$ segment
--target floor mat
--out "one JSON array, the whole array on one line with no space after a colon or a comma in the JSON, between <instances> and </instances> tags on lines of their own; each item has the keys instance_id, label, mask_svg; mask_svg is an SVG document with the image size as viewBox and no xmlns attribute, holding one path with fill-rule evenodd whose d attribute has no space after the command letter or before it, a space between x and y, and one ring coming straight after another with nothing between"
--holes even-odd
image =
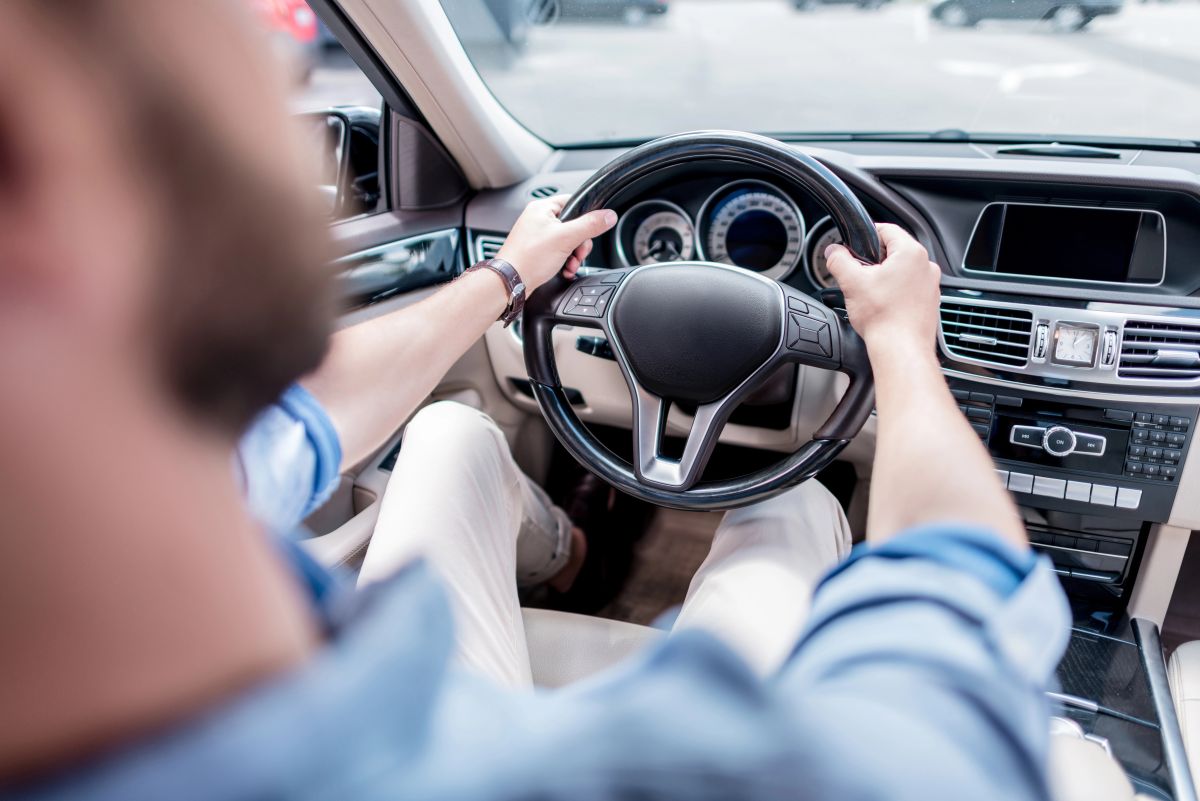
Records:
<instances>
[{"instance_id":1,"label":"floor mat","mask_svg":"<svg viewBox=\"0 0 1200 801\"><path fill-rule=\"evenodd\" d=\"M658 508L648 528L636 546L634 564L627 583L618 596L597 614L601 617L649 625L665 612L682 603L693 575L706 557L715 531L722 517L720 513L687 512Z\"/></svg>"}]
</instances>

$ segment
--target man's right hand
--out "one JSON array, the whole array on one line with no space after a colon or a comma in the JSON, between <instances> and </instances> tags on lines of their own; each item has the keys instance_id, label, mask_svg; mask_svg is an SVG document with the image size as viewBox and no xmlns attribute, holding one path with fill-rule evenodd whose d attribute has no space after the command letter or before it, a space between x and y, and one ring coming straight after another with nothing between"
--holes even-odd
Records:
<instances>
[{"instance_id":1,"label":"man's right hand","mask_svg":"<svg viewBox=\"0 0 1200 801\"><path fill-rule=\"evenodd\" d=\"M885 338L891 341L901 339L927 346L935 340L940 299L939 283L941 274L939 267L930 261L926 249L901 228L890 224L876 224L885 252L885 259L881 265L863 265L843 245L831 245L826 251L828 268L844 294L850 321L869 346Z\"/></svg>"}]
</instances>

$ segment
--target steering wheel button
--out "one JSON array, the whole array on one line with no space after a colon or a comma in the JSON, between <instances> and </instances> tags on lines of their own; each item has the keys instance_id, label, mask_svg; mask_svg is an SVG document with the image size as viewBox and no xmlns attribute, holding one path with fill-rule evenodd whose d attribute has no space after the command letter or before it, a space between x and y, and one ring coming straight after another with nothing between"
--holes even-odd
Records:
<instances>
[{"instance_id":1,"label":"steering wheel button","mask_svg":"<svg viewBox=\"0 0 1200 801\"><path fill-rule=\"evenodd\" d=\"M582 286L581 291L583 296L596 296L601 295L611 290L611 287L604 287L600 285Z\"/></svg>"},{"instance_id":2,"label":"steering wheel button","mask_svg":"<svg viewBox=\"0 0 1200 801\"><path fill-rule=\"evenodd\" d=\"M789 310L796 311L806 315L809 313L809 307L801 300L797 298L789 296L787 300Z\"/></svg>"},{"instance_id":3,"label":"steering wheel button","mask_svg":"<svg viewBox=\"0 0 1200 801\"><path fill-rule=\"evenodd\" d=\"M588 295L584 294L586 295L578 300L578 306L595 306L597 301L596 297L592 295Z\"/></svg>"}]
</instances>

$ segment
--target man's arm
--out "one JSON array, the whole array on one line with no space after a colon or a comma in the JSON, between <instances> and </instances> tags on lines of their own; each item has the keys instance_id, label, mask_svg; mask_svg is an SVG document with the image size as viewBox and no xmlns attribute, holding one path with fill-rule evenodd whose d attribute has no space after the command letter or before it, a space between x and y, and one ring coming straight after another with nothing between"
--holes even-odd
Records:
<instances>
[{"instance_id":1,"label":"man's arm","mask_svg":"<svg viewBox=\"0 0 1200 801\"><path fill-rule=\"evenodd\" d=\"M319 369L301 381L328 412L339 435L345 464L354 464L380 446L416 409L448 371L502 313L507 303L507 292L500 277L487 270L467 274L418 304L335 333L328 355ZM617 216L609 210L596 211L564 224L557 219L565 200L562 196L529 203L498 255L515 266L530 293L561 270L571 277L591 249L591 239L612 228Z\"/></svg>"},{"instance_id":2,"label":"man's arm","mask_svg":"<svg viewBox=\"0 0 1200 801\"><path fill-rule=\"evenodd\" d=\"M876 542L921 523L948 521L986 525L1017 546L1026 545L1025 531L1012 500L998 480L990 456L956 406L938 366L935 350L940 269L930 261L924 248L898 227L886 224L877 226L888 257L881 265L862 265L840 244L828 249L828 266L845 294L851 322L866 342L876 383L878 427L867 536Z\"/></svg>"}]
</instances>

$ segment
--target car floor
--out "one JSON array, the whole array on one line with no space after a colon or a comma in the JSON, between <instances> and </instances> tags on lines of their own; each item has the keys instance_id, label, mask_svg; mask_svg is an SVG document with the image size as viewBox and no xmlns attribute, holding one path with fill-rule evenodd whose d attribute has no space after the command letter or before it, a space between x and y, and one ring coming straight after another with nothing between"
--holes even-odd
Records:
<instances>
[{"instance_id":1,"label":"car floor","mask_svg":"<svg viewBox=\"0 0 1200 801\"><path fill-rule=\"evenodd\" d=\"M720 513L690 512L658 508L645 532L635 546L634 560L627 583L618 595L596 614L601 617L648 625L652 625L660 616L683 602L692 577L707 555L715 531L722 518Z\"/></svg>"}]
</instances>

